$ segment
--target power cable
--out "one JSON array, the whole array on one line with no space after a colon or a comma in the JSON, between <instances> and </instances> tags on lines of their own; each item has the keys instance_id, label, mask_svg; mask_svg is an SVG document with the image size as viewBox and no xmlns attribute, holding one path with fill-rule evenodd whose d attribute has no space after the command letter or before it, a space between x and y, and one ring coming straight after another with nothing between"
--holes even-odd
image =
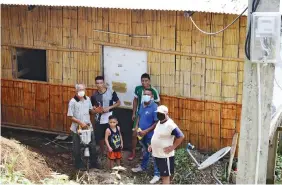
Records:
<instances>
[{"instance_id":1,"label":"power cable","mask_svg":"<svg viewBox=\"0 0 282 185\"><path fill-rule=\"evenodd\" d=\"M198 27L197 25L194 21L192 17L193 13L189 12L188 11L188 16L193 24L198 30L204 34L211 35L215 35L220 33L224 31L232 25L245 13L248 8L247 6L240 15L235 18L237 19L234 19L231 23L221 30L214 32L207 32ZM187 14L184 15L187 16Z\"/></svg>"},{"instance_id":2,"label":"power cable","mask_svg":"<svg viewBox=\"0 0 282 185\"><path fill-rule=\"evenodd\" d=\"M275 77L274 78L275 82L279 88L281 91L282 89L282 88L279 84Z\"/></svg>"}]
</instances>

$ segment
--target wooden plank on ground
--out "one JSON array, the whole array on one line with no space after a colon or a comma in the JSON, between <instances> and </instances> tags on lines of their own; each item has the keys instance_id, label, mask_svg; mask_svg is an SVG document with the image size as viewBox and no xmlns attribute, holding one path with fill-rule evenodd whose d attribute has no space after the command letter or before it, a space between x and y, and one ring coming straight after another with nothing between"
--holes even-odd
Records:
<instances>
[{"instance_id":1,"label":"wooden plank on ground","mask_svg":"<svg viewBox=\"0 0 282 185\"><path fill-rule=\"evenodd\" d=\"M231 149L230 154L230 156L228 170L227 178L227 182L229 182L231 170L234 157L236 150L237 143L238 139L238 135L240 134L236 133L235 133L233 137Z\"/></svg>"}]
</instances>

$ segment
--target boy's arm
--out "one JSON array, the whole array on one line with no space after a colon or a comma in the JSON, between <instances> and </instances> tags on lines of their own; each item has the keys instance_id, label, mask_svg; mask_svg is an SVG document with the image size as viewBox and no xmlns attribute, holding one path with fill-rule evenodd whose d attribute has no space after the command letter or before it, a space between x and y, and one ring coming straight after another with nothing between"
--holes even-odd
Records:
<instances>
[{"instance_id":1,"label":"boy's arm","mask_svg":"<svg viewBox=\"0 0 282 185\"><path fill-rule=\"evenodd\" d=\"M108 148L110 148L110 146L108 140L109 135L111 134L109 129L107 128L105 132L105 142Z\"/></svg>"},{"instance_id":2,"label":"boy's arm","mask_svg":"<svg viewBox=\"0 0 282 185\"><path fill-rule=\"evenodd\" d=\"M134 92L133 107L132 120L134 121L135 120L137 108L138 102L137 88L136 86Z\"/></svg>"},{"instance_id":3,"label":"boy's arm","mask_svg":"<svg viewBox=\"0 0 282 185\"><path fill-rule=\"evenodd\" d=\"M120 106L121 103L118 97L116 92L114 91L112 95L112 100L116 103L111 106L110 105L110 109L116 108L116 107Z\"/></svg>"},{"instance_id":4,"label":"boy's arm","mask_svg":"<svg viewBox=\"0 0 282 185\"><path fill-rule=\"evenodd\" d=\"M153 90L154 102L158 105L160 105L160 98L158 90L156 88L152 87L151 89Z\"/></svg>"},{"instance_id":5,"label":"boy's arm","mask_svg":"<svg viewBox=\"0 0 282 185\"><path fill-rule=\"evenodd\" d=\"M136 132L139 126L140 116L138 115L136 122L135 130Z\"/></svg>"}]
</instances>

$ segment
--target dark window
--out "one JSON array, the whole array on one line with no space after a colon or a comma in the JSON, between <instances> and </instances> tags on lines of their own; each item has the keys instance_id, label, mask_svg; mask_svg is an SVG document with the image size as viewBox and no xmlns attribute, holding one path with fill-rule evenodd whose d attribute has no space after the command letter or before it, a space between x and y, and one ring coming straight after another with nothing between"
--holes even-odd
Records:
<instances>
[{"instance_id":1,"label":"dark window","mask_svg":"<svg viewBox=\"0 0 282 185\"><path fill-rule=\"evenodd\" d=\"M22 79L32 80L43 81L47 81L46 73L46 50L30 49L17 48L16 51L17 57L16 55L17 69L17 78Z\"/></svg>"}]
</instances>

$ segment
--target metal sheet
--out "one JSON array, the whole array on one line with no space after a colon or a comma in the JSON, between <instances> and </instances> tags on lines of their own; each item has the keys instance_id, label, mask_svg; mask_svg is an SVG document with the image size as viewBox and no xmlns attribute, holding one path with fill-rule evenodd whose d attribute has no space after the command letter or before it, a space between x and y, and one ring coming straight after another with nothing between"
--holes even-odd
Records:
<instances>
[{"instance_id":1,"label":"metal sheet","mask_svg":"<svg viewBox=\"0 0 282 185\"><path fill-rule=\"evenodd\" d=\"M120 48L105 46L104 49L104 74L106 83L111 89L115 90L121 102L121 107L132 108L132 102L134 98L134 91L136 86L141 84L141 75L147 71L147 53L144 51L136 51L129 49Z\"/></svg>"},{"instance_id":2,"label":"metal sheet","mask_svg":"<svg viewBox=\"0 0 282 185\"><path fill-rule=\"evenodd\" d=\"M0 0L1 4L18 5L31 5L54 6L67 6L90 7L105 8L128 9L134 9L157 10L185 11L211 12L216 13L235 14L239 14L246 8L248 4L248 0L196 0L198 1L192 0L165 0L161 1L157 0L107 0L100 1L96 0L60 0L62 1L54 0L47 0L49 1L41 0L11 0L7 1L3 0Z\"/></svg>"}]
</instances>

